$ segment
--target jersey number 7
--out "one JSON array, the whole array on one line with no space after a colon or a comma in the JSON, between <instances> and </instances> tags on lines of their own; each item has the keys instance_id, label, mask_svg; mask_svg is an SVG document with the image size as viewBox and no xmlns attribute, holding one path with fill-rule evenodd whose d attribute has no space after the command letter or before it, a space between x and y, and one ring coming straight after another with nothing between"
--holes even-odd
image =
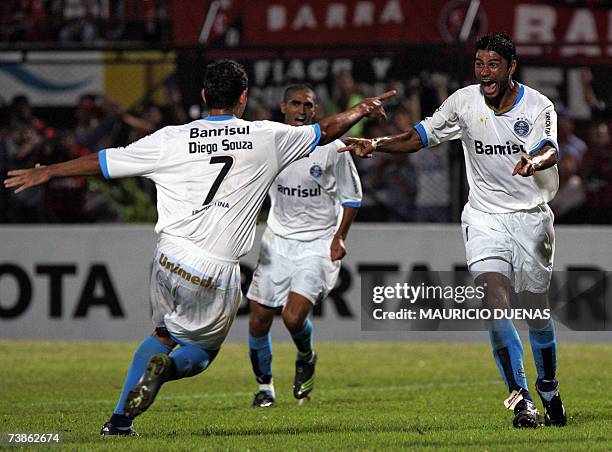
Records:
<instances>
[{"instance_id":1,"label":"jersey number 7","mask_svg":"<svg viewBox=\"0 0 612 452\"><path fill-rule=\"evenodd\" d=\"M220 186L221 183L225 177L228 173L230 169L233 164L234 159L230 156L215 156L210 159L210 164L217 164L222 163L223 167L213 183L204 201L203 206L208 205L213 199Z\"/></svg>"}]
</instances>

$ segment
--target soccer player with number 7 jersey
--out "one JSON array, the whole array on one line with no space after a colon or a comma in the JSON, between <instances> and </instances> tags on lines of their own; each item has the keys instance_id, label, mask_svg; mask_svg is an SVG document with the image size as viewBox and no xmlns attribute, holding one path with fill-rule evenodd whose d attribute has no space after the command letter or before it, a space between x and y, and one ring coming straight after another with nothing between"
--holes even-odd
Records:
<instances>
[{"instance_id":1,"label":"soccer player with number 7 jersey","mask_svg":"<svg viewBox=\"0 0 612 452\"><path fill-rule=\"evenodd\" d=\"M378 118L387 117L381 101L394 95L394 91L366 99L348 110L329 117L316 124L297 127L269 121L250 122L240 119L245 109L248 95L248 79L245 70L235 61L212 62L207 68L202 95L210 110L209 116L184 125L165 127L123 148L108 149L63 163L9 172L5 187L16 187L17 192L45 183L51 178L81 175L102 175L106 178L141 176L151 179L156 184L158 219L155 229L158 235L150 285L150 296L155 332L143 341L135 353L113 415L103 426L101 435L136 435L131 421L150 407L163 383L200 374L213 361L231 326L241 301L239 258L248 252L253 244L257 216L270 186L278 174L291 163L310 154L317 146L332 142L364 117Z\"/></svg>"}]
</instances>

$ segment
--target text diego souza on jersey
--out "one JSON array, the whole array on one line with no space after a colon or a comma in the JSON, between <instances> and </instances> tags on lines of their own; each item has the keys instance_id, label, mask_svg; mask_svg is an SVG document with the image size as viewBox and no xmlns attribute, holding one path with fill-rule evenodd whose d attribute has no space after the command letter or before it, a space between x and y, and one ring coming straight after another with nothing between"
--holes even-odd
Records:
<instances>
[{"instance_id":1,"label":"text diego souza on jersey","mask_svg":"<svg viewBox=\"0 0 612 452\"><path fill-rule=\"evenodd\" d=\"M239 135L248 135L250 132L250 125L240 127L232 127L226 126L222 128L205 129L195 128L190 128L190 138L204 138ZM211 154L219 150L219 143L213 142L209 142L189 141L189 154L202 153ZM246 149L253 149L253 145L251 141L242 140L240 141L235 141L227 139L223 139L220 143L223 151Z\"/></svg>"}]
</instances>

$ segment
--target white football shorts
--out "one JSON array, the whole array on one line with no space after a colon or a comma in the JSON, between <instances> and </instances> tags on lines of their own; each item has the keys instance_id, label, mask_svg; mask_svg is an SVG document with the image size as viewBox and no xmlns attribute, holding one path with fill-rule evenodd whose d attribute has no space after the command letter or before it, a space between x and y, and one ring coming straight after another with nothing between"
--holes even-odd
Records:
<instances>
[{"instance_id":1,"label":"white football shorts","mask_svg":"<svg viewBox=\"0 0 612 452\"><path fill-rule=\"evenodd\" d=\"M165 326L173 339L180 343L194 344L208 350L218 350L225 339L234 320L241 301L240 269L237 261L224 260L211 256L183 239L161 237L158 241L150 285L150 298L154 327Z\"/></svg>"},{"instance_id":2,"label":"white football shorts","mask_svg":"<svg viewBox=\"0 0 612 452\"><path fill-rule=\"evenodd\" d=\"M341 265L340 261L331 262L330 249L332 238L320 239L309 241L301 241L283 238L266 229L263 235L258 262L246 297L268 307L279 307L285 305L289 292L293 292L302 295L314 305L322 301L335 286L339 273Z\"/></svg>"},{"instance_id":3,"label":"white football shorts","mask_svg":"<svg viewBox=\"0 0 612 452\"><path fill-rule=\"evenodd\" d=\"M542 293L548 290L552 275L555 241L553 225L554 215L547 204L542 204L530 210L507 213L486 213L473 208L467 203L462 214L462 230L468 267L474 277L484 272L487 260L491 260L491 271L500 272L494 261L499 258L511 265L511 279L515 292L527 291L534 293ZM477 269L472 268L478 261Z\"/></svg>"}]
</instances>

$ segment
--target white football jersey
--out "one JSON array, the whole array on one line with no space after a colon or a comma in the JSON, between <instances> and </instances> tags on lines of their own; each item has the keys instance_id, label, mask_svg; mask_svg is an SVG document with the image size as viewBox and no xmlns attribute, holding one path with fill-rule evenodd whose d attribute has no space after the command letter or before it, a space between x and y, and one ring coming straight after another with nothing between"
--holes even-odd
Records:
<instances>
[{"instance_id":1,"label":"white football jersey","mask_svg":"<svg viewBox=\"0 0 612 452\"><path fill-rule=\"evenodd\" d=\"M256 219L271 183L280 171L294 161L308 155L316 146L320 137L319 124L297 127L270 121L250 122L230 116L209 117L179 126L168 126L125 147L102 150L98 156L103 175L107 178L141 176L149 178L156 184L158 219L155 230L196 251L200 249L218 258L236 260L251 250L254 238Z\"/></svg>"},{"instance_id":2,"label":"white football jersey","mask_svg":"<svg viewBox=\"0 0 612 452\"><path fill-rule=\"evenodd\" d=\"M457 139L462 141L466 164L466 171L470 189L468 202L473 208L490 213L504 213L521 210L527 210L552 200L557 191L559 183L557 166L535 173L533 177L512 176L513 169L522 156L535 153L548 143L558 150L557 137L557 115L550 100L535 90L519 83L519 93L512 107L506 112L498 114L487 106L479 85L472 85L458 90L445 100L432 116L425 119L415 127L425 146L434 146L442 142Z\"/></svg>"},{"instance_id":3,"label":"white football jersey","mask_svg":"<svg viewBox=\"0 0 612 452\"><path fill-rule=\"evenodd\" d=\"M341 218L341 206L359 207L361 203L362 191L360 180L350 153L338 153L337 149L344 147L343 141L337 140L327 145L318 147L307 157L291 164L279 174L270 189L271 207L268 219L268 227L274 234L290 239L306 241L329 237L334 234Z\"/></svg>"}]
</instances>

